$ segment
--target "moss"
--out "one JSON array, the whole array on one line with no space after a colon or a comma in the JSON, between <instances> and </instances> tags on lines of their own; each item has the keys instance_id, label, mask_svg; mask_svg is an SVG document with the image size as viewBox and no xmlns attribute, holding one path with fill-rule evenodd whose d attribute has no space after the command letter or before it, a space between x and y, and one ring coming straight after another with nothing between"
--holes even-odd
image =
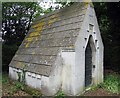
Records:
<instances>
[{"instance_id":1,"label":"moss","mask_svg":"<svg viewBox=\"0 0 120 98\"><path fill-rule=\"evenodd\" d=\"M50 19L48 21L48 26L50 26L55 22L59 20L59 16L57 14L55 15L50 16Z\"/></svg>"},{"instance_id":2,"label":"moss","mask_svg":"<svg viewBox=\"0 0 120 98\"><path fill-rule=\"evenodd\" d=\"M45 22L43 18L41 21L41 22L38 23L32 26L32 27L34 30L34 32L31 32L27 38L24 40L26 41L25 46L26 48L29 47L30 43L34 41L37 41L39 36L40 36L44 26L45 26ZM49 20L48 21L48 26L50 26L55 22L59 20L59 18L57 14L55 15L50 16Z\"/></svg>"},{"instance_id":3,"label":"moss","mask_svg":"<svg viewBox=\"0 0 120 98\"><path fill-rule=\"evenodd\" d=\"M25 39L27 42L31 42L33 39L34 38L30 37Z\"/></svg>"},{"instance_id":4,"label":"moss","mask_svg":"<svg viewBox=\"0 0 120 98\"><path fill-rule=\"evenodd\" d=\"M55 22L59 20L59 18L57 17L53 19L50 19L48 22L49 27L50 26Z\"/></svg>"},{"instance_id":5,"label":"moss","mask_svg":"<svg viewBox=\"0 0 120 98\"><path fill-rule=\"evenodd\" d=\"M33 25L32 28L35 28L33 29L44 26L45 23L44 20L43 21L38 23L38 24Z\"/></svg>"},{"instance_id":6,"label":"moss","mask_svg":"<svg viewBox=\"0 0 120 98\"><path fill-rule=\"evenodd\" d=\"M25 65L21 62L17 62L16 66L19 68L24 68Z\"/></svg>"},{"instance_id":7,"label":"moss","mask_svg":"<svg viewBox=\"0 0 120 98\"><path fill-rule=\"evenodd\" d=\"M29 43L26 43L25 47L27 48L29 45Z\"/></svg>"},{"instance_id":8,"label":"moss","mask_svg":"<svg viewBox=\"0 0 120 98\"><path fill-rule=\"evenodd\" d=\"M92 2L90 2L90 5L93 9L94 7L94 6Z\"/></svg>"},{"instance_id":9,"label":"moss","mask_svg":"<svg viewBox=\"0 0 120 98\"><path fill-rule=\"evenodd\" d=\"M43 30L43 26L45 26L45 23L44 20L42 20L43 21L37 24L33 25L32 28L34 28L35 30L34 32L32 32L29 34L28 38L24 39L28 42L25 43L25 46L26 48L29 47L30 43L34 41L37 41L39 36L40 36L41 31ZM36 37L34 37L35 35ZM34 38L33 38L34 37Z\"/></svg>"}]
</instances>

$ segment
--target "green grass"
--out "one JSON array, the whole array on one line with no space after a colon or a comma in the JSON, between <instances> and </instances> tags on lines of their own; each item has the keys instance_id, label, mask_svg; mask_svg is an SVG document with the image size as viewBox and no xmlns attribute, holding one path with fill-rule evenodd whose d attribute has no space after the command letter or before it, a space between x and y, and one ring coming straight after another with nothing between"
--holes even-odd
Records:
<instances>
[{"instance_id":1,"label":"green grass","mask_svg":"<svg viewBox=\"0 0 120 98\"><path fill-rule=\"evenodd\" d=\"M105 78L103 84L101 84L102 87L107 90L113 93L120 93L120 76L116 75L109 75L105 76Z\"/></svg>"},{"instance_id":2,"label":"green grass","mask_svg":"<svg viewBox=\"0 0 120 98\"><path fill-rule=\"evenodd\" d=\"M65 98L64 92L60 90L60 92L59 90L55 97L56 98Z\"/></svg>"},{"instance_id":3,"label":"green grass","mask_svg":"<svg viewBox=\"0 0 120 98\"><path fill-rule=\"evenodd\" d=\"M20 82L16 81L14 81L10 80L6 74L3 74L2 81L3 85L4 85L9 88L7 88L8 90L10 95L14 94L15 93L19 90L23 91L32 96L42 96L42 95L39 90L34 89ZM106 75L104 79L104 82L99 84L96 86L91 86L91 89L90 90L94 91L98 89L98 88L102 88L112 93L116 93L119 94L120 92L120 76L118 75ZM63 91L59 91L56 95L55 98L65 98L65 95Z\"/></svg>"},{"instance_id":4,"label":"green grass","mask_svg":"<svg viewBox=\"0 0 120 98\"><path fill-rule=\"evenodd\" d=\"M9 78L7 74L3 74L2 79L2 83L4 86L6 90L7 88L7 90L9 94L9 95L13 95L15 93L20 90L23 91L28 94L32 96L41 96L42 95L39 90L34 89L18 81L14 81L10 79Z\"/></svg>"},{"instance_id":5,"label":"green grass","mask_svg":"<svg viewBox=\"0 0 120 98\"><path fill-rule=\"evenodd\" d=\"M31 95L32 96L42 96L41 92L39 92L41 91L30 87L26 85L24 85L24 87L23 91Z\"/></svg>"},{"instance_id":6,"label":"green grass","mask_svg":"<svg viewBox=\"0 0 120 98\"><path fill-rule=\"evenodd\" d=\"M9 83L8 77L6 73L2 75L2 83L5 84Z\"/></svg>"},{"instance_id":7,"label":"green grass","mask_svg":"<svg viewBox=\"0 0 120 98\"><path fill-rule=\"evenodd\" d=\"M0 73L0 86L2 83L2 75Z\"/></svg>"},{"instance_id":8,"label":"green grass","mask_svg":"<svg viewBox=\"0 0 120 98\"><path fill-rule=\"evenodd\" d=\"M96 86L92 86L91 85L90 90L94 91L99 88L102 88L112 93L116 93L119 94L120 92L120 76L116 75L113 75L109 74L111 75L106 75L104 79L104 82L99 84Z\"/></svg>"}]
</instances>

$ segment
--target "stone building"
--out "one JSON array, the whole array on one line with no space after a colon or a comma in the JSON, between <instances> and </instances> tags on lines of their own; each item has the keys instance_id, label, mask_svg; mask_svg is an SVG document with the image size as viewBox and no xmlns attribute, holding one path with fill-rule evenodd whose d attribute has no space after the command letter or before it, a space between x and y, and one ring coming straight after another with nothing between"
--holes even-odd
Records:
<instances>
[{"instance_id":1,"label":"stone building","mask_svg":"<svg viewBox=\"0 0 120 98\"><path fill-rule=\"evenodd\" d=\"M9 65L9 74L10 78L21 81L30 86L37 89L40 89L43 94L46 95L54 95L60 90L61 90L67 95L77 95L82 93L87 87L101 83L103 80L103 45L99 28L94 9L93 5L90 3L79 3L77 2L68 7L63 8L59 10L57 10L53 12L40 17L34 21L29 32L22 43Z\"/></svg>"}]
</instances>

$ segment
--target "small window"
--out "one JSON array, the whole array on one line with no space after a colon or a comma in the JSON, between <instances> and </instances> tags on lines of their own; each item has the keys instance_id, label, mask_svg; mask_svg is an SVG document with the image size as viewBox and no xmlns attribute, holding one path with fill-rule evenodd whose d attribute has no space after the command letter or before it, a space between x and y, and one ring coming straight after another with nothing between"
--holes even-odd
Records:
<instances>
[{"instance_id":1,"label":"small window","mask_svg":"<svg viewBox=\"0 0 120 98\"><path fill-rule=\"evenodd\" d=\"M89 30L93 32L93 25L91 24L89 24Z\"/></svg>"}]
</instances>

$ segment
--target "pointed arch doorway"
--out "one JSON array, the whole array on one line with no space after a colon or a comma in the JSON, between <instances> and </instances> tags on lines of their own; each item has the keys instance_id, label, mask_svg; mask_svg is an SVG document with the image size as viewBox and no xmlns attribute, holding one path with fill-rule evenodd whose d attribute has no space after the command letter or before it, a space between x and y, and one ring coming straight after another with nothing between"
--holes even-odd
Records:
<instances>
[{"instance_id":1,"label":"pointed arch doorway","mask_svg":"<svg viewBox=\"0 0 120 98\"><path fill-rule=\"evenodd\" d=\"M89 38L86 48L85 53L85 87L87 87L91 85L92 83L92 76L93 72L95 69L95 65L96 51L95 46L92 35L90 35Z\"/></svg>"}]
</instances>

